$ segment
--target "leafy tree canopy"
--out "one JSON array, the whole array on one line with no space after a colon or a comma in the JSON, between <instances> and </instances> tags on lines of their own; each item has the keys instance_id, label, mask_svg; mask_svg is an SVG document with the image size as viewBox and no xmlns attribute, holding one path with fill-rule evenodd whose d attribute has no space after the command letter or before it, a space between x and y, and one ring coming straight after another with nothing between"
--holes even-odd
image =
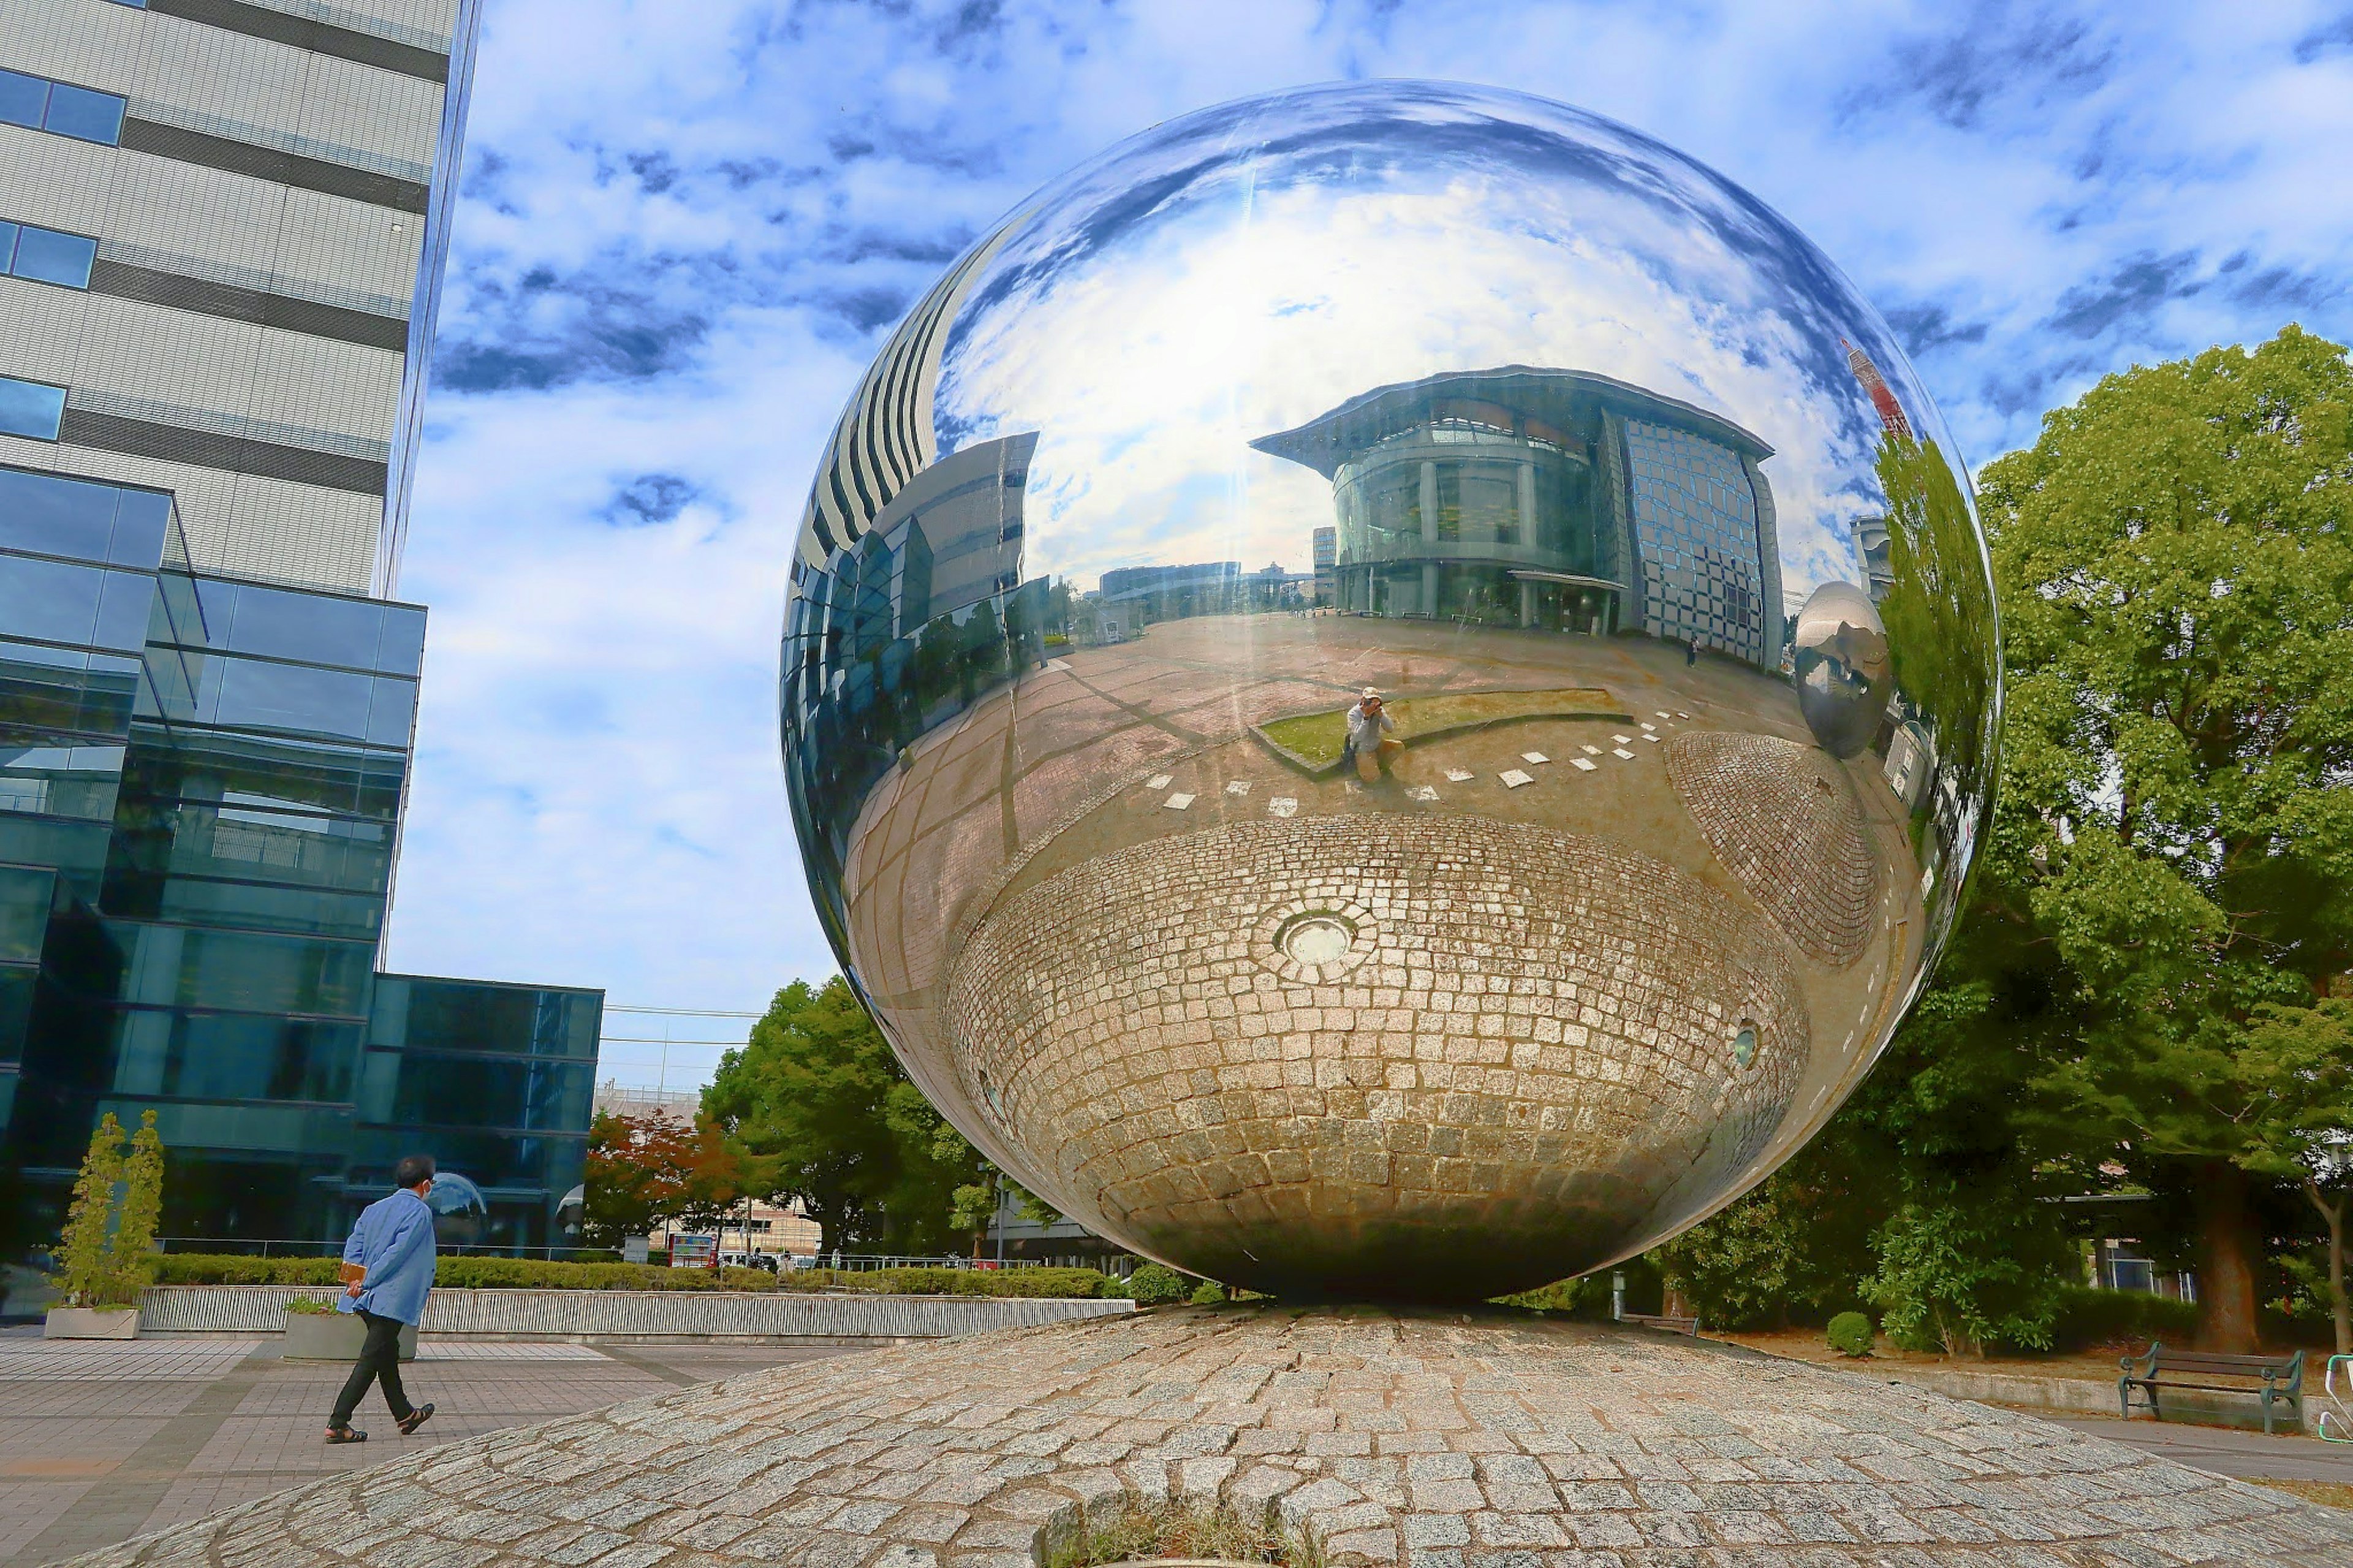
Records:
<instances>
[{"instance_id":1,"label":"leafy tree canopy","mask_svg":"<svg viewBox=\"0 0 2353 1568\"><path fill-rule=\"evenodd\" d=\"M902 1254L942 1254L964 1238L953 1220L957 1188L984 1181L978 1158L923 1099L848 984L838 976L818 988L798 981L778 992L744 1047L724 1054L703 1106L744 1149L762 1157L769 1197L798 1199L821 1227L823 1247Z\"/></svg>"},{"instance_id":2,"label":"leafy tree canopy","mask_svg":"<svg viewBox=\"0 0 2353 1568\"><path fill-rule=\"evenodd\" d=\"M2009 697L2004 798L1982 897L2049 952L2071 1020L2036 1077L2049 1135L2110 1146L2135 1173L2156 1181L2168 1163L2194 1168L2205 1339L2239 1349L2253 1342L2253 1267L2260 1257L2247 1173L2261 1173L2264 1095L2242 1063L2256 1019L2310 1005L2347 963L2353 915L2353 372L2342 349L2292 327L2252 352L2234 347L2107 377L2074 405L2048 415L2037 445L1989 466L1980 490L2003 610Z\"/></svg>"}]
</instances>

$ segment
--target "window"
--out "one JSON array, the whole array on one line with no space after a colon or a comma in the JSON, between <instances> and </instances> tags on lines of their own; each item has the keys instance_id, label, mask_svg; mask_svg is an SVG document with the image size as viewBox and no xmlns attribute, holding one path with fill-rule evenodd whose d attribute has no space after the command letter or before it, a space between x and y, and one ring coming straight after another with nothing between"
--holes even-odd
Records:
<instances>
[{"instance_id":1,"label":"window","mask_svg":"<svg viewBox=\"0 0 2353 1568\"><path fill-rule=\"evenodd\" d=\"M0 273L78 289L87 289L94 259L95 239L32 226L0 222Z\"/></svg>"},{"instance_id":2,"label":"window","mask_svg":"<svg viewBox=\"0 0 2353 1568\"><path fill-rule=\"evenodd\" d=\"M110 145L118 144L125 109L123 97L7 70L0 70L0 123L11 124Z\"/></svg>"},{"instance_id":3,"label":"window","mask_svg":"<svg viewBox=\"0 0 2353 1568\"><path fill-rule=\"evenodd\" d=\"M57 440L67 395L64 388L0 375L0 433L41 440Z\"/></svg>"}]
</instances>

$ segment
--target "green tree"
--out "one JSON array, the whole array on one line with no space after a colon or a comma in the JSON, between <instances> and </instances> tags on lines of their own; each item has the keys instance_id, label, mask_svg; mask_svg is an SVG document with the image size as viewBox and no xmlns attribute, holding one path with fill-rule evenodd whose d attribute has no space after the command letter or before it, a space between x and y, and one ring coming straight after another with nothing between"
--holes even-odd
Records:
<instances>
[{"instance_id":1,"label":"green tree","mask_svg":"<svg viewBox=\"0 0 2353 1568\"><path fill-rule=\"evenodd\" d=\"M118 1272L143 1277L161 1216L165 1153L158 1129L156 1110L143 1110L139 1130L131 1137L131 1153L124 1168L124 1197L110 1250Z\"/></svg>"},{"instance_id":2,"label":"green tree","mask_svg":"<svg viewBox=\"0 0 2353 1568\"><path fill-rule=\"evenodd\" d=\"M741 1147L765 1160L765 1197L797 1198L821 1228L823 1247L909 1254L946 1252L959 1237L954 1213L957 1188L981 1181L978 1157L944 1122L905 1075L875 1025L845 981L837 976L818 988L798 981L780 991L742 1049L724 1054L703 1106Z\"/></svg>"},{"instance_id":3,"label":"green tree","mask_svg":"<svg viewBox=\"0 0 2353 1568\"><path fill-rule=\"evenodd\" d=\"M2259 1109L2238 1162L2251 1171L2295 1184L2321 1217L2326 1227L2326 1278L2337 1352L2353 1355L2353 1301L2348 1301L2346 1269L2348 1209L2353 1208L2353 1002L2337 997L2306 1007L2263 1006L2251 1022L2238 1065L2250 1099Z\"/></svg>"},{"instance_id":4,"label":"green tree","mask_svg":"<svg viewBox=\"0 0 2353 1568\"><path fill-rule=\"evenodd\" d=\"M2345 969L2353 922L2353 373L2341 348L2291 327L2252 352L2234 347L2107 377L2075 404L2048 415L2036 445L1989 465L1979 487L2003 607L2009 704L2003 810L1998 821L1996 917L2024 921L2053 965L2054 1007L2068 1016L2032 1079L2046 1134L2107 1151L2149 1184L2193 1194L2203 1342L2220 1349L2253 1348L2260 1242L2248 1142L2265 1108L2241 1060L2266 1008L2308 1005L2326 976Z\"/></svg>"},{"instance_id":5,"label":"green tree","mask_svg":"<svg viewBox=\"0 0 2353 1568\"><path fill-rule=\"evenodd\" d=\"M109 1110L93 1131L72 1193L59 1249L60 1266L51 1281L67 1295L69 1306L111 1305L111 1263L108 1243L117 1184L122 1175L124 1130L112 1112Z\"/></svg>"}]
</instances>

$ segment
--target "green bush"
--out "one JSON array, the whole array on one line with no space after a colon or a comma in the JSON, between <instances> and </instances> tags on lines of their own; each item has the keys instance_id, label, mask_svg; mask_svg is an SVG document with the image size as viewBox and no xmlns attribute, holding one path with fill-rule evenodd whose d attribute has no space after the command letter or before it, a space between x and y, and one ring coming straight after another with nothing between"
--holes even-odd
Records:
<instances>
[{"instance_id":1,"label":"green bush","mask_svg":"<svg viewBox=\"0 0 2353 1568\"><path fill-rule=\"evenodd\" d=\"M1864 1298L1882 1309L1882 1328L1904 1348L1966 1356L1979 1356L1991 1345L2050 1351L2070 1254L2043 1216L2028 1205L2023 1214L1957 1191L1904 1204L1876 1234L1879 1270L1861 1287Z\"/></svg>"},{"instance_id":2,"label":"green bush","mask_svg":"<svg viewBox=\"0 0 2353 1568\"><path fill-rule=\"evenodd\" d=\"M1843 1311L1832 1317L1827 1328L1826 1336L1829 1347L1846 1356L1859 1358L1872 1355L1875 1334L1869 1318L1858 1311Z\"/></svg>"},{"instance_id":3,"label":"green bush","mask_svg":"<svg viewBox=\"0 0 2353 1568\"><path fill-rule=\"evenodd\" d=\"M2185 1343L2196 1330L2198 1310L2195 1304L2141 1292L2070 1286L2063 1289L2052 1332L2055 1347L2063 1351L2084 1351L2102 1348L2144 1350L2151 1341Z\"/></svg>"},{"instance_id":4,"label":"green bush","mask_svg":"<svg viewBox=\"0 0 2353 1568\"><path fill-rule=\"evenodd\" d=\"M944 1268L914 1268L869 1271L797 1270L779 1276L760 1268L681 1269L621 1263L552 1261L512 1258L452 1256L438 1259L434 1284L440 1289L517 1289L770 1291L777 1289L1012 1298L1087 1299L1096 1296L1109 1281L1096 1269L1054 1268L994 1270ZM275 1258L174 1252L157 1257L157 1284L332 1285L338 1281L338 1258Z\"/></svg>"},{"instance_id":5,"label":"green bush","mask_svg":"<svg viewBox=\"0 0 2353 1568\"><path fill-rule=\"evenodd\" d=\"M1186 1278L1176 1270L1160 1264L1145 1264L1134 1271L1127 1282L1129 1293L1140 1307L1169 1304L1185 1300L1190 1292Z\"/></svg>"},{"instance_id":6,"label":"green bush","mask_svg":"<svg viewBox=\"0 0 2353 1568\"><path fill-rule=\"evenodd\" d=\"M308 1297L301 1297L287 1301L284 1310L288 1314L307 1316L317 1315L333 1315L337 1310L333 1304Z\"/></svg>"},{"instance_id":7,"label":"green bush","mask_svg":"<svg viewBox=\"0 0 2353 1568\"><path fill-rule=\"evenodd\" d=\"M1197 1306L1213 1306L1225 1304L1228 1300L1228 1293L1222 1285L1216 1281L1203 1280L1191 1293L1189 1300L1191 1304Z\"/></svg>"}]
</instances>

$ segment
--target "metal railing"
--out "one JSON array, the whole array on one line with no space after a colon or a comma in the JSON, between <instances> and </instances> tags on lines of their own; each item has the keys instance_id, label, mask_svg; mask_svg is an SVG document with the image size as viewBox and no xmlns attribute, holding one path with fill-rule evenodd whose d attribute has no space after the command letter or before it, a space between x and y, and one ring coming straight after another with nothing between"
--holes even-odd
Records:
<instances>
[{"instance_id":1,"label":"metal railing","mask_svg":"<svg viewBox=\"0 0 2353 1568\"><path fill-rule=\"evenodd\" d=\"M765 1253L796 1268L822 1268L852 1272L906 1268L1015 1269L1040 1267L1035 1260L1013 1258L1000 1260L949 1255L874 1255L836 1250L813 1254ZM221 1254L266 1258L340 1257L343 1243L334 1240L284 1238L213 1238L172 1237L158 1238L156 1246L165 1252ZM510 1257L559 1261L578 1260L582 1253L596 1252L598 1261L609 1261L612 1249L578 1247L530 1247L515 1245L442 1243L438 1249L441 1256ZM741 1249L727 1249L730 1256Z\"/></svg>"}]
</instances>

